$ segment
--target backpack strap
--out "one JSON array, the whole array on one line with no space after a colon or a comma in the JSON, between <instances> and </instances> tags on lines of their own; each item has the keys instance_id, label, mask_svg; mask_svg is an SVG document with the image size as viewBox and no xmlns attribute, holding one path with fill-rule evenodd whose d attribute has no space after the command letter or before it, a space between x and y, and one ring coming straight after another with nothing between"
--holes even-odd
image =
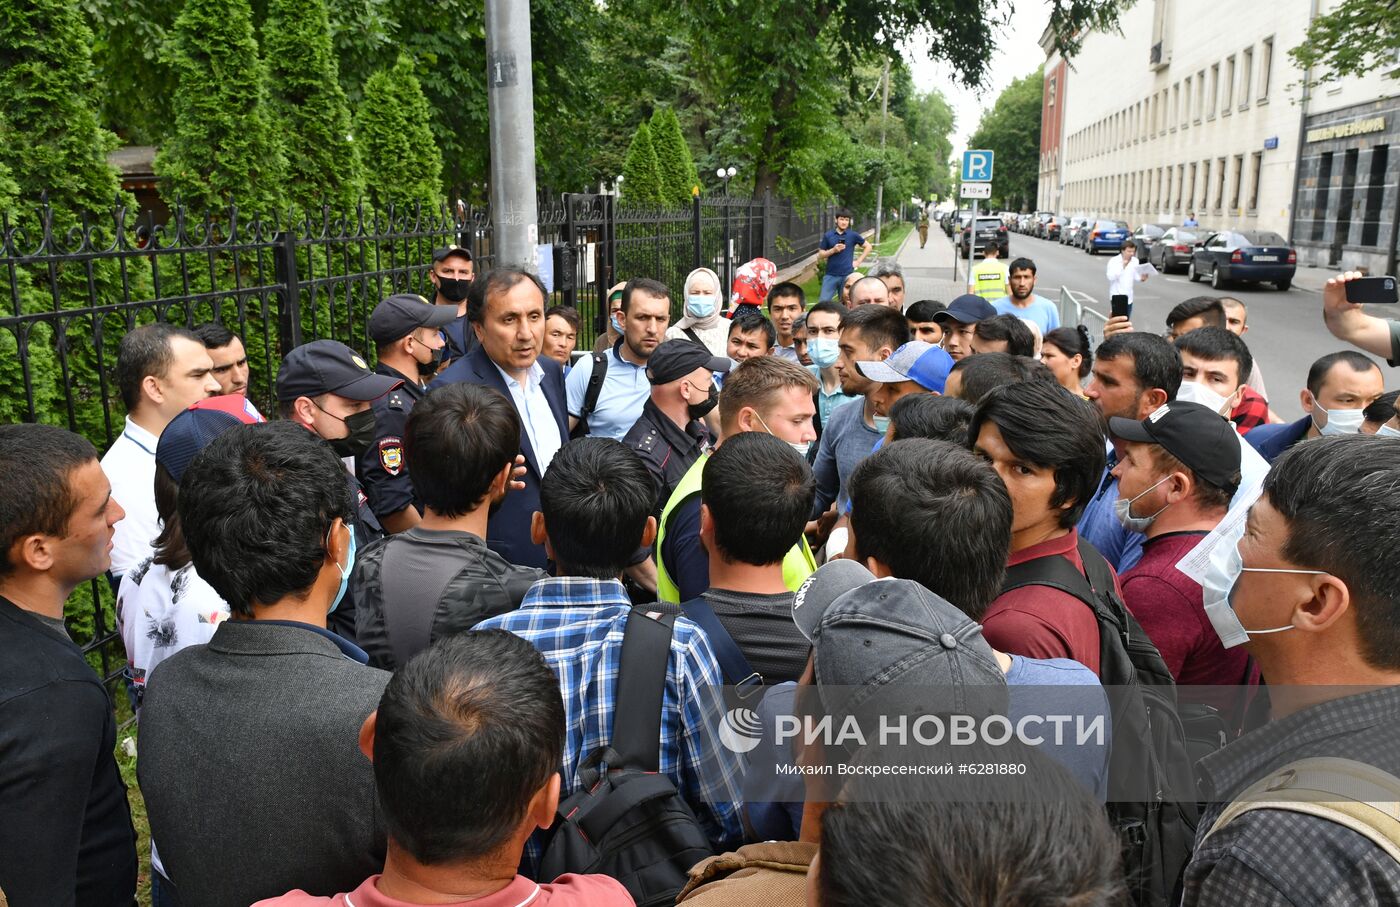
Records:
<instances>
[{"instance_id":1,"label":"backpack strap","mask_svg":"<svg viewBox=\"0 0 1400 907\"><path fill-rule=\"evenodd\" d=\"M729 684L736 687L764 686L764 678L754 670L740 648L718 618L709 604L700 596L681 604L681 609L685 616L700 626L710 641L725 680Z\"/></svg>"},{"instance_id":2,"label":"backpack strap","mask_svg":"<svg viewBox=\"0 0 1400 907\"><path fill-rule=\"evenodd\" d=\"M646 772L659 771L659 746L661 731L661 714L671 649L671 641L676 614L652 614L634 606L628 614L619 663L610 746L620 758L620 764L608 766L613 769L626 767Z\"/></svg>"},{"instance_id":3,"label":"backpack strap","mask_svg":"<svg viewBox=\"0 0 1400 907\"><path fill-rule=\"evenodd\" d=\"M595 410L608 369L607 351L591 353L592 367L581 409L577 417L578 421L571 437L582 437L588 432L587 422L590 415Z\"/></svg>"},{"instance_id":4,"label":"backpack strap","mask_svg":"<svg viewBox=\"0 0 1400 907\"><path fill-rule=\"evenodd\" d=\"M1005 580L1002 586L1002 593L1028 586L1037 585L1050 587L1066 593L1082 601L1097 613L1093 586L1088 578L1082 573L1066 558L1060 555L1047 555L1008 567Z\"/></svg>"},{"instance_id":5,"label":"backpack strap","mask_svg":"<svg viewBox=\"0 0 1400 907\"><path fill-rule=\"evenodd\" d=\"M703 347L706 345L696 331L695 332L691 326L682 327L682 332L693 342Z\"/></svg>"},{"instance_id":6,"label":"backpack strap","mask_svg":"<svg viewBox=\"0 0 1400 907\"><path fill-rule=\"evenodd\" d=\"M1319 817L1344 826L1364 836L1400 863L1400 778L1367 764L1344 758L1318 757L1298 760L1283 767L1248 788L1224 810L1203 838L1202 842L1242 814L1260 809L1284 810Z\"/></svg>"}]
</instances>

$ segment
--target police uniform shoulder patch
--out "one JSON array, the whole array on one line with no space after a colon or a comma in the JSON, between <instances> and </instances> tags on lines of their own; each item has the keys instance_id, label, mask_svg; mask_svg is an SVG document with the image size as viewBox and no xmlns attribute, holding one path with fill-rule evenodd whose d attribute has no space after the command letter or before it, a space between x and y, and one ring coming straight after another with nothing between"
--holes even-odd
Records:
<instances>
[{"instance_id":1,"label":"police uniform shoulder patch","mask_svg":"<svg viewBox=\"0 0 1400 907\"><path fill-rule=\"evenodd\" d=\"M378 440L378 449L380 464L387 473L392 476L398 476L402 472L404 464L403 445L401 438L391 436Z\"/></svg>"},{"instance_id":2,"label":"police uniform shoulder patch","mask_svg":"<svg viewBox=\"0 0 1400 907\"><path fill-rule=\"evenodd\" d=\"M396 390L390 392L387 396L386 407L398 411L404 410L405 406L405 402L401 391Z\"/></svg>"},{"instance_id":3,"label":"police uniform shoulder patch","mask_svg":"<svg viewBox=\"0 0 1400 907\"><path fill-rule=\"evenodd\" d=\"M660 433L655 428L651 428L647 433L638 443L638 450L646 452L651 452L654 448Z\"/></svg>"}]
</instances>

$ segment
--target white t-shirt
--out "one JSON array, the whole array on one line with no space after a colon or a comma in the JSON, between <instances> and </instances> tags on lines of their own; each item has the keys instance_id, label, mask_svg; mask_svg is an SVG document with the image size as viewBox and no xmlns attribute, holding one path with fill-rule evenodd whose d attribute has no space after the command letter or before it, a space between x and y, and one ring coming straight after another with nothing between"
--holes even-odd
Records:
<instances>
[{"instance_id":1,"label":"white t-shirt","mask_svg":"<svg viewBox=\"0 0 1400 907\"><path fill-rule=\"evenodd\" d=\"M1120 253L1109 260L1106 267L1106 276L1109 281L1109 296L1126 295L1131 304L1133 298L1135 285L1138 281L1140 265L1134 257L1126 264Z\"/></svg>"},{"instance_id":2,"label":"white t-shirt","mask_svg":"<svg viewBox=\"0 0 1400 907\"><path fill-rule=\"evenodd\" d=\"M192 563L173 571L168 567L156 564L149 557L124 575L118 591L116 611L118 627L126 649L132 681L137 693L138 707L150 673L164 660L187 646L208 643L218 624L229 617L229 608L219 595L196 573Z\"/></svg>"},{"instance_id":3,"label":"white t-shirt","mask_svg":"<svg viewBox=\"0 0 1400 907\"><path fill-rule=\"evenodd\" d=\"M118 578L152 556L152 544L160 529L154 497L155 454L158 438L126 417L123 431L101 459L101 466L111 485L113 497L125 512L125 517L115 525L110 570Z\"/></svg>"}]
</instances>

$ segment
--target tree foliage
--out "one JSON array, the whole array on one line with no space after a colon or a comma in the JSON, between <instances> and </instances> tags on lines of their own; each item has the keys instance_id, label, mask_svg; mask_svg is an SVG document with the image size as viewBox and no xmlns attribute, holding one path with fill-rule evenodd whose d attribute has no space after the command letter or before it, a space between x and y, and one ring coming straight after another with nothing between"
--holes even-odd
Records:
<instances>
[{"instance_id":1,"label":"tree foliage","mask_svg":"<svg viewBox=\"0 0 1400 907\"><path fill-rule=\"evenodd\" d=\"M666 201L678 205L688 203L692 195L692 189L699 186L699 179L690 151L682 134L677 116L671 107L659 107L653 112L650 122L650 130Z\"/></svg>"},{"instance_id":2,"label":"tree foliage","mask_svg":"<svg viewBox=\"0 0 1400 907\"><path fill-rule=\"evenodd\" d=\"M645 121L638 125L627 152L623 168L622 198L629 202L641 204L658 204L667 201L662 177L649 126Z\"/></svg>"},{"instance_id":3,"label":"tree foliage","mask_svg":"<svg viewBox=\"0 0 1400 907\"><path fill-rule=\"evenodd\" d=\"M442 197L441 160L429 123L430 108L419 81L413 73L413 63L406 55L401 55L393 67L376 73L366 82L363 99L355 117L355 136L364 167L368 195L376 206L403 208L418 204L435 211Z\"/></svg>"},{"instance_id":4,"label":"tree foliage","mask_svg":"<svg viewBox=\"0 0 1400 907\"><path fill-rule=\"evenodd\" d=\"M325 0L270 0L264 36L265 55L268 62L269 112L274 129L282 139L287 165L286 195L289 201L301 211L314 210L324 203L340 211L349 210L362 190L358 157L350 135L350 114L333 50Z\"/></svg>"},{"instance_id":5,"label":"tree foliage","mask_svg":"<svg viewBox=\"0 0 1400 907\"><path fill-rule=\"evenodd\" d=\"M1317 82L1331 82L1347 76L1360 76L1379 69L1391 78L1400 79L1400 4L1393 0L1343 0L1336 7L1312 20L1303 43L1288 52L1301 69L1320 68Z\"/></svg>"},{"instance_id":6,"label":"tree foliage","mask_svg":"<svg viewBox=\"0 0 1400 907\"><path fill-rule=\"evenodd\" d=\"M248 0L186 0L165 45L165 58L177 76L173 92L175 132L165 138L154 163L162 194L169 201L180 199L199 211L218 211L231 196L245 212L268 214L282 206L286 162L268 119L263 62L259 58Z\"/></svg>"},{"instance_id":7,"label":"tree foliage","mask_svg":"<svg viewBox=\"0 0 1400 907\"><path fill-rule=\"evenodd\" d=\"M992 108L984 114L977 129L969 139L969 147L991 149L996 155L992 205L1023 211L1035 201L1039 174L1039 158L1043 81L1043 67L1029 75L1013 81L998 97Z\"/></svg>"}]
</instances>

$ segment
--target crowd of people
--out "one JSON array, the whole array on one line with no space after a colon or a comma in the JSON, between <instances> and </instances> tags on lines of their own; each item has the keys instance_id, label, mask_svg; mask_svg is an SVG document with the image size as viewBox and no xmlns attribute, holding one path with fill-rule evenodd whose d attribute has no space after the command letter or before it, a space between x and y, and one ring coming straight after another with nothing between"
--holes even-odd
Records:
<instances>
[{"instance_id":1,"label":"crowd of people","mask_svg":"<svg viewBox=\"0 0 1400 907\"><path fill-rule=\"evenodd\" d=\"M65 631L64 602L94 577L112 583L139 733L137 776L149 820L152 902L159 907L649 904L786 905L930 904L1227 905L1384 903L1400 898L1395 824L1364 813L1366 802L1400 800L1400 561L1393 552L1400 501L1400 408L1373 359L1344 347L1294 377L1306 416L1288 424L1271 411L1240 300L1196 296L1174 308L1162 335L1115 317L1099 346L1036 293L1033 260L981 268L977 294L911 301L896 263L856 270L873 250L843 211L821 243L821 298L814 302L761 258L743 265L727 294L714 270L697 267L677 290L641 274L609 290L597 339L526 270L477 271L466 248L438 249L429 268L434 299L399 293L379 301L367 322L375 362L336 340L314 340L286 353L275 379L275 414L252 405L244 344L222 325L145 324L121 338L116 375L126 423L108 451L51 425L0 425L0 650L0 904L130 906L140 867L109 694ZM735 745L733 716L823 715L868 728L876 707L1024 721L1053 707L1108 730L1095 740L940 743L918 760L992 766L989 777L921 773L891 781L908 749L769 734ZM1326 283L1323 317L1339 340L1398 364L1400 328L1345 302L1346 273ZM848 781L819 769L832 761L855 766Z\"/></svg>"}]
</instances>

